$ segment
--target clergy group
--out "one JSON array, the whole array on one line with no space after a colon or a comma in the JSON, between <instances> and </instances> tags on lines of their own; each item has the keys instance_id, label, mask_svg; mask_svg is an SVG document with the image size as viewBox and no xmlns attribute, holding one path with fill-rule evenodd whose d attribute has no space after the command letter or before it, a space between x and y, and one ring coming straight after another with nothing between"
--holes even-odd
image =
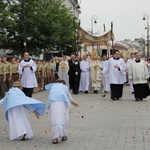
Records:
<instances>
[{"instance_id":1,"label":"clergy group","mask_svg":"<svg viewBox=\"0 0 150 150\"><path fill-rule=\"evenodd\" d=\"M17 59L14 57L9 60L8 61L6 56L3 56L0 61L1 65L0 69L1 71L1 78L2 83L0 86L0 98L4 97L6 90L8 90L15 81L21 81L24 93L31 98L33 92L43 91L45 86L46 85L54 82L58 79L63 79L73 94L78 94L83 93L87 94L91 93L95 94L102 93L110 93L110 99L114 100L118 100L122 97L123 93L123 86L127 83L129 84L131 89L131 93L135 95L135 101L139 101L144 99L150 94L148 85L150 77L150 57L145 60L141 58L139 52L131 53L129 58L125 59L121 58L119 50L116 50L112 56L103 55L101 58L98 54L96 49L89 53L85 54L81 57L77 57L73 53L69 58L68 56L58 57L53 58L47 62L42 60L32 60L27 52L24 53L24 59Z\"/></svg>"}]
</instances>

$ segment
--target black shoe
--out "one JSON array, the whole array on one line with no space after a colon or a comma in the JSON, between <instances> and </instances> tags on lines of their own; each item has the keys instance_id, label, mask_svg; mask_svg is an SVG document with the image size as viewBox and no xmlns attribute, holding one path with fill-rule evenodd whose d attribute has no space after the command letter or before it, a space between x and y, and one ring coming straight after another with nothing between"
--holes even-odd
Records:
<instances>
[{"instance_id":1,"label":"black shoe","mask_svg":"<svg viewBox=\"0 0 150 150\"><path fill-rule=\"evenodd\" d=\"M92 92L97 94L98 92L99 91L95 90Z\"/></svg>"},{"instance_id":2,"label":"black shoe","mask_svg":"<svg viewBox=\"0 0 150 150\"><path fill-rule=\"evenodd\" d=\"M78 93L79 92L74 92L72 93L77 95Z\"/></svg>"},{"instance_id":3,"label":"black shoe","mask_svg":"<svg viewBox=\"0 0 150 150\"><path fill-rule=\"evenodd\" d=\"M143 101L142 97L141 99L140 97L140 101Z\"/></svg>"},{"instance_id":4,"label":"black shoe","mask_svg":"<svg viewBox=\"0 0 150 150\"><path fill-rule=\"evenodd\" d=\"M83 93L88 94L88 91L87 90Z\"/></svg>"},{"instance_id":5,"label":"black shoe","mask_svg":"<svg viewBox=\"0 0 150 150\"><path fill-rule=\"evenodd\" d=\"M114 100L115 100L115 98L111 96L111 99Z\"/></svg>"},{"instance_id":6,"label":"black shoe","mask_svg":"<svg viewBox=\"0 0 150 150\"><path fill-rule=\"evenodd\" d=\"M134 94L134 91L132 91L132 94Z\"/></svg>"},{"instance_id":7,"label":"black shoe","mask_svg":"<svg viewBox=\"0 0 150 150\"><path fill-rule=\"evenodd\" d=\"M135 102L139 101L138 97L135 101L137 101Z\"/></svg>"},{"instance_id":8,"label":"black shoe","mask_svg":"<svg viewBox=\"0 0 150 150\"><path fill-rule=\"evenodd\" d=\"M119 100L119 98L116 98L116 100Z\"/></svg>"},{"instance_id":9,"label":"black shoe","mask_svg":"<svg viewBox=\"0 0 150 150\"><path fill-rule=\"evenodd\" d=\"M104 97L107 95L104 94L100 96Z\"/></svg>"},{"instance_id":10,"label":"black shoe","mask_svg":"<svg viewBox=\"0 0 150 150\"><path fill-rule=\"evenodd\" d=\"M27 135L25 134L24 134L21 140L24 141L26 140L25 136Z\"/></svg>"}]
</instances>

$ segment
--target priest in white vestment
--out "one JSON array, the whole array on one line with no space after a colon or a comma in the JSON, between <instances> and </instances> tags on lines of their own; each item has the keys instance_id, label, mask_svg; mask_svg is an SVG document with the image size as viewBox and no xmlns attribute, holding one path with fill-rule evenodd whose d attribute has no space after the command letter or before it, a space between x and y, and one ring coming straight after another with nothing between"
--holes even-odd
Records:
<instances>
[{"instance_id":1,"label":"priest in white vestment","mask_svg":"<svg viewBox=\"0 0 150 150\"><path fill-rule=\"evenodd\" d=\"M107 71L107 72L103 74L102 78L102 82L105 94L106 93L110 91L110 87L109 76L109 71ZM103 69L104 67L108 67L108 63L107 56L105 55L103 55L102 61L100 63L100 68L103 72Z\"/></svg>"},{"instance_id":2,"label":"priest in white vestment","mask_svg":"<svg viewBox=\"0 0 150 150\"><path fill-rule=\"evenodd\" d=\"M94 90L94 93L98 93L98 91L100 91L102 87L102 76L100 68L100 60L98 59L98 55L96 50L95 49L92 53L92 60L90 62L90 71L91 81L91 85Z\"/></svg>"},{"instance_id":3,"label":"priest in white vestment","mask_svg":"<svg viewBox=\"0 0 150 150\"><path fill-rule=\"evenodd\" d=\"M148 81L147 81L149 77L148 70L148 68L147 68L145 60L140 59L140 55L139 52L136 52L135 55L135 59L131 64L129 68L129 77L131 81L132 79L134 90L135 101L143 100L143 98L145 98L150 95L150 90L148 85Z\"/></svg>"},{"instance_id":4,"label":"priest in white vestment","mask_svg":"<svg viewBox=\"0 0 150 150\"><path fill-rule=\"evenodd\" d=\"M114 100L121 98L123 93L123 85L126 81L126 65L123 59L119 57L120 55L119 51L117 50L116 50L113 56L113 57L108 60L108 67L104 67L103 72L102 70L102 74L105 74L108 70L110 74L110 79L109 77L110 82L111 94L111 99Z\"/></svg>"},{"instance_id":5,"label":"priest in white vestment","mask_svg":"<svg viewBox=\"0 0 150 150\"><path fill-rule=\"evenodd\" d=\"M38 87L37 81L35 73L36 73L36 66L35 62L31 59L30 60L28 52L25 52L24 55L24 60L22 60L19 64L18 70L19 74L19 78L21 79L21 84L23 88L24 89L22 89L26 96L32 97L33 89L34 87Z\"/></svg>"},{"instance_id":6,"label":"priest in white vestment","mask_svg":"<svg viewBox=\"0 0 150 150\"><path fill-rule=\"evenodd\" d=\"M65 56L63 56L63 60L61 61L59 65L58 72L59 79L61 79L65 80L67 86L69 87L69 77L68 73L69 69L69 65L67 59L67 57Z\"/></svg>"},{"instance_id":7,"label":"priest in white vestment","mask_svg":"<svg viewBox=\"0 0 150 150\"><path fill-rule=\"evenodd\" d=\"M87 60L87 55L85 55L87 54L83 55L83 59L80 63L81 74L80 79L79 91L81 91L87 94L88 94L89 86L90 72L90 62L91 61Z\"/></svg>"}]
</instances>

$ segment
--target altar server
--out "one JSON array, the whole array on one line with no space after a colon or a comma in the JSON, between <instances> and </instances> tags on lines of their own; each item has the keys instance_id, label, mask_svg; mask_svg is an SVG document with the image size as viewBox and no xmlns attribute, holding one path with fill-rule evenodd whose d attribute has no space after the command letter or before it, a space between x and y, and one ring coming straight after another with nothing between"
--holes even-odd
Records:
<instances>
[{"instance_id":1,"label":"altar server","mask_svg":"<svg viewBox=\"0 0 150 150\"><path fill-rule=\"evenodd\" d=\"M134 91L135 101L143 100L143 98L145 98L150 95L150 90L148 84L148 80L149 76L148 71L146 64L146 62L144 60L140 59L140 55L139 52L136 52L135 55L135 59L131 64L129 68L129 79L132 80L133 84Z\"/></svg>"},{"instance_id":2,"label":"altar server","mask_svg":"<svg viewBox=\"0 0 150 150\"><path fill-rule=\"evenodd\" d=\"M114 100L121 98L123 93L123 85L126 81L126 74L125 69L126 71L126 65L123 59L121 58L120 57L120 52L117 50L116 50L112 58L109 59L108 63L108 67L104 67L104 70L102 72L104 75L108 70L110 74L110 81L111 95L111 99Z\"/></svg>"},{"instance_id":3,"label":"altar server","mask_svg":"<svg viewBox=\"0 0 150 150\"><path fill-rule=\"evenodd\" d=\"M24 92L26 96L32 97L33 89L34 87L38 87L37 81L35 73L36 73L36 66L35 62L31 59L30 58L28 52L25 52L24 55L24 60L21 61L18 68L19 75L19 79L21 79L21 84L23 88L23 92Z\"/></svg>"},{"instance_id":4,"label":"altar server","mask_svg":"<svg viewBox=\"0 0 150 150\"><path fill-rule=\"evenodd\" d=\"M90 63L88 59L87 61L87 55L85 55L87 54L83 55L83 59L80 63L81 74L80 79L79 91L81 91L87 94L88 94L89 86L90 72Z\"/></svg>"},{"instance_id":5,"label":"altar server","mask_svg":"<svg viewBox=\"0 0 150 150\"><path fill-rule=\"evenodd\" d=\"M103 73L102 80L103 87L104 89L105 94L106 93L110 91L110 87L109 76L109 71L107 71L104 75ZM100 68L103 72L103 68L108 66L108 62L107 57L106 55L103 55L102 61L100 63Z\"/></svg>"}]
</instances>

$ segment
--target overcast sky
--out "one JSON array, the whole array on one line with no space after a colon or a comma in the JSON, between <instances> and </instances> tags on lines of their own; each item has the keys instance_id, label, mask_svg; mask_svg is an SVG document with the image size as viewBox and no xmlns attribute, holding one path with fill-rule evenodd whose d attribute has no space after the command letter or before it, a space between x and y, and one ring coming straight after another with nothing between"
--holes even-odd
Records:
<instances>
[{"instance_id":1,"label":"overcast sky","mask_svg":"<svg viewBox=\"0 0 150 150\"><path fill-rule=\"evenodd\" d=\"M81 26L87 31L91 26L91 19L94 14L98 17L97 24L93 24L94 32L103 32L103 25L105 22L106 30L109 30L111 26L111 22L113 22L113 26L115 37L115 41L123 40L125 39L129 39L133 40L136 38L142 38L140 37L146 38L146 30L144 29L146 24L146 20L145 23L142 19L142 16L143 12L148 12L149 16L149 25L150 23L150 0L81 0L81 5L80 3L82 13L80 15L81 22Z\"/></svg>"}]
</instances>

